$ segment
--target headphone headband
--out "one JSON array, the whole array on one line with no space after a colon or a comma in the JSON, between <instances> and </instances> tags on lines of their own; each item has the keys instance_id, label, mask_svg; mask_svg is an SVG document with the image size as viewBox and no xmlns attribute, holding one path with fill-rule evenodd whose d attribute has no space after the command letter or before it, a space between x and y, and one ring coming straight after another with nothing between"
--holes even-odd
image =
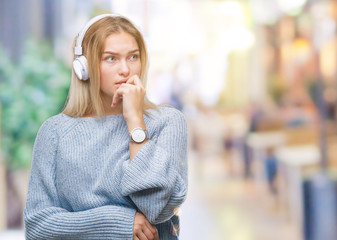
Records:
<instances>
[{"instance_id":1,"label":"headphone headband","mask_svg":"<svg viewBox=\"0 0 337 240\"><path fill-rule=\"evenodd\" d=\"M109 17L122 17L121 15L115 14L101 14L91 19L85 26L79 34L78 39L77 37L76 45L74 51L75 55L78 56L82 55L83 54L82 49L82 43L84 36L86 32L90 27L92 25L96 22L102 19L102 18Z\"/></svg>"}]
</instances>

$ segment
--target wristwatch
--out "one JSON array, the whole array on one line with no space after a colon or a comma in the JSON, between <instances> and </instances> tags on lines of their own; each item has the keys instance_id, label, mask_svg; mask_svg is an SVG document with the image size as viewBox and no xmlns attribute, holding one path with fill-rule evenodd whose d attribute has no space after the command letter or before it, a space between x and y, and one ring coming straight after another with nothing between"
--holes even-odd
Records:
<instances>
[{"instance_id":1,"label":"wristwatch","mask_svg":"<svg viewBox=\"0 0 337 240\"><path fill-rule=\"evenodd\" d=\"M142 143L147 139L148 139L147 133L146 130L143 129L139 127L136 128L135 128L131 131L130 136L130 141L133 142L138 143Z\"/></svg>"}]
</instances>

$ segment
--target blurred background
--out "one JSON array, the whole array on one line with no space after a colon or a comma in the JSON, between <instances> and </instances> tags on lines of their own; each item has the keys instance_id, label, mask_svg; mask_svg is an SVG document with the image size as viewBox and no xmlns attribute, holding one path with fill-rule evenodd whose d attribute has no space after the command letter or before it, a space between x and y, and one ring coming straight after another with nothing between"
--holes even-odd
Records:
<instances>
[{"instance_id":1,"label":"blurred background","mask_svg":"<svg viewBox=\"0 0 337 240\"><path fill-rule=\"evenodd\" d=\"M149 52L150 64L147 91L150 100L156 103L165 103L173 105L185 114L189 125L189 190L187 199L179 212L181 219L180 239L187 240L337 240L337 234L337 124L336 119L337 85L337 0L95 0L0 0L0 113L1 117L0 206L0 240L24 239L22 215L25 203L33 143L38 129L43 121L61 111L66 99L71 76L72 46L74 37L93 16L104 13L119 13L127 16L139 27L144 35Z\"/></svg>"}]
</instances>

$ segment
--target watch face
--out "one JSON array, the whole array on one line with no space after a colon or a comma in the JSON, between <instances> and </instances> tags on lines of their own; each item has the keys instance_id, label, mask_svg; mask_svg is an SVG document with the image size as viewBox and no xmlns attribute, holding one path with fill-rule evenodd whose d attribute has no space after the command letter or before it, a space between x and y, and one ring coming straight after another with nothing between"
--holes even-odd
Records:
<instances>
[{"instance_id":1,"label":"watch face","mask_svg":"<svg viewBox=\"0 0 337 240\"><path fill-rule=\"evenodd\" d=\"M144 141L146 137L145 131L142 129L136 129L132 131L132 137L133 141L138 142L136 143L140 143Z\"/></svg>"}]
</instances>

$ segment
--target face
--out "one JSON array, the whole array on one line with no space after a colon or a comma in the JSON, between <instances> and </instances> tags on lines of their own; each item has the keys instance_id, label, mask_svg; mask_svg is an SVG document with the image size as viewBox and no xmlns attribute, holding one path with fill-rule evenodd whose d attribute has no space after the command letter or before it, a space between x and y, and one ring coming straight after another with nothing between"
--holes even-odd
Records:
<instances>
[{"instance_id":1,"label":"face","mask_svg":"<svg viewBox=\"0 0 337 240\"><path fill-rule=\"evenodd\" d=\"M104 45L103 52L100 64L100 77L101 93L103 94L103 98L107 98L111 100L112 96L121 84L126 82L128 79L134 75L140 76L141 71L141 67L140 54L138 45L136 41L130 34L124 32L112 34L106 39Z\"/></svg>"}]
</instances>

